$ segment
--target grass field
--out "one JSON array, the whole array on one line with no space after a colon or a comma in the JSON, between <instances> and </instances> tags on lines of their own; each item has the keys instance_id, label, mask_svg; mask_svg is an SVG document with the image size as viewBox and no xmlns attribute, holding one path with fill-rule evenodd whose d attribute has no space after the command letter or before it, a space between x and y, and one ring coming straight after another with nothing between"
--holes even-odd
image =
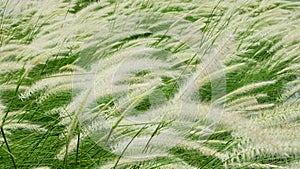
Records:
<instances>
[{"instance_id":1,"label":"grass field","mask_svg":"<svg viewBox=\"0 0 300 169\"><path fill-rule=\"evenodd\" d=\"M182 169L197 168L210 169L237 168L248 169L275 168L300 169L300 2L296 0L158 0L1 0L0 7L0 169L23 168L55 169L64 168L81 168Z\"/></svg>"}]
</instances>

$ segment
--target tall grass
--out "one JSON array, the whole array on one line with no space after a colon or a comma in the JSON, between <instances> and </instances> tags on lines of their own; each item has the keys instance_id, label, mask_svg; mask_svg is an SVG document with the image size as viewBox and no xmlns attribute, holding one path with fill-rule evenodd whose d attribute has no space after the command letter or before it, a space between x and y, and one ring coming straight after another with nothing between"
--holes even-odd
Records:
<instances>
[{"instance_id":1,"label":"tall grass","mask_svg":"<svg viewBox=\"0 0 300 169\"><path fill-rule=\"evenodd\" d=\"M1 136L0 141L0 168L251 168L299 168L300 139L299 134L299 75L300 3L295 1L273 0L198 1L190 0L154 1L155 0L101 1L83 0L21 1L5 0L0 2L0 52L0 119Z\"/></svg>"}]
</instances>

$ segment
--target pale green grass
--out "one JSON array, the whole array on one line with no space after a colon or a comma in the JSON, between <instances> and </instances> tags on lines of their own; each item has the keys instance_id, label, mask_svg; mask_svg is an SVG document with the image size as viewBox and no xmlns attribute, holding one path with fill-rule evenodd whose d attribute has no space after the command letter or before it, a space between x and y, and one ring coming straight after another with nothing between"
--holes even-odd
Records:
<instances>
[{"instance_id":1,"label":"pale green grass","mask_svg":"<svg viewBox=\"0 0 300 169\"><path fill-rule=\"evenodd\" d=\"M300 3L296 1L240 0L229 1L213 0L174 0L170 1L156 0L51 0L37 1L5 0L0 2L0 126L1 130L0 145L0 168L180 168L299 168L300 140L299 132L300 113L299 88L300 60Z\"/></svg>"}]
</instances>

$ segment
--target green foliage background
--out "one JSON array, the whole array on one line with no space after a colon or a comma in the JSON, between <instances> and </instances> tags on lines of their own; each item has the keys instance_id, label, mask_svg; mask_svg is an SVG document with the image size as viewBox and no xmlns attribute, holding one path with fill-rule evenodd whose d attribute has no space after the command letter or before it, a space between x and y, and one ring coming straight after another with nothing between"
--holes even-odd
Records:
<instances>
[{"instance_id":1,"label":"green foliage background","mask_svg":"<svg viewBox=\"0 0 300 169\"><path fill-rule=\"evenodd\" d=\"M300 168L300 110L300 3L296 1L274 0L173 0L169 1L157 0L50 0L39 1L5 0L0 2L0 126L1 130L0 145L0 168L173 168ZM154 123L148 122L142 125L129 120L147 118L154 112L159 120ZM106 80L114 78L120 69L119 65L130 68L117 83ZM210 110L219 112L220 118L216 124L208 118ZM192 78L196 85L189 94L185 86ZM107 142L104 147L96 132L103 132ZM100 122L95 127L92 119L104 118L108 123ZM197 116L191 120L188 114L190 110ZM133 141L147 137L140 145ZM90 88L91 79L100 81ZM151 105L154 97L158 99L156 107ZM89 98L89 90L96 93L94 98ZM163 94L166 100L159 100L158 94ZM180 143L173 145L172 138ZM175 125L187 123L184 127ZM191 100L185 99L185 93ZM176 105L184 105L177 109ZM115 91L105 91L111 88ZM128 148L132 142L133 148ZM89 78L92 73L95 77Z\"/></svg>"}]
</instances>

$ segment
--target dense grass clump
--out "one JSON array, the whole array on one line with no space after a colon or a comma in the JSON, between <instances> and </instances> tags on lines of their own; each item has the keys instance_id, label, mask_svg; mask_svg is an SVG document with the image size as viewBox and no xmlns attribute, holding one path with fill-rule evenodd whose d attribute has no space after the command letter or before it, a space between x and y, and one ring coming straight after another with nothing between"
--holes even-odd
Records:
<instances>
[{"instance_id":1,"label":"dense grass clump","mask_svg":"<svg viewBox=\"0 0 300 169\"><path fill-rule=\"evenodd\" d=\"M180 168L300 168L300 137L299 133L300 115L300 47L300 3L292 0L235 0L231 1L211 0L174 0L170 1L156 0L37 0L26 1L15 0L0 1L0 125L1 132L0 143L0 168Z\"/></svg>"}]
</instances>

